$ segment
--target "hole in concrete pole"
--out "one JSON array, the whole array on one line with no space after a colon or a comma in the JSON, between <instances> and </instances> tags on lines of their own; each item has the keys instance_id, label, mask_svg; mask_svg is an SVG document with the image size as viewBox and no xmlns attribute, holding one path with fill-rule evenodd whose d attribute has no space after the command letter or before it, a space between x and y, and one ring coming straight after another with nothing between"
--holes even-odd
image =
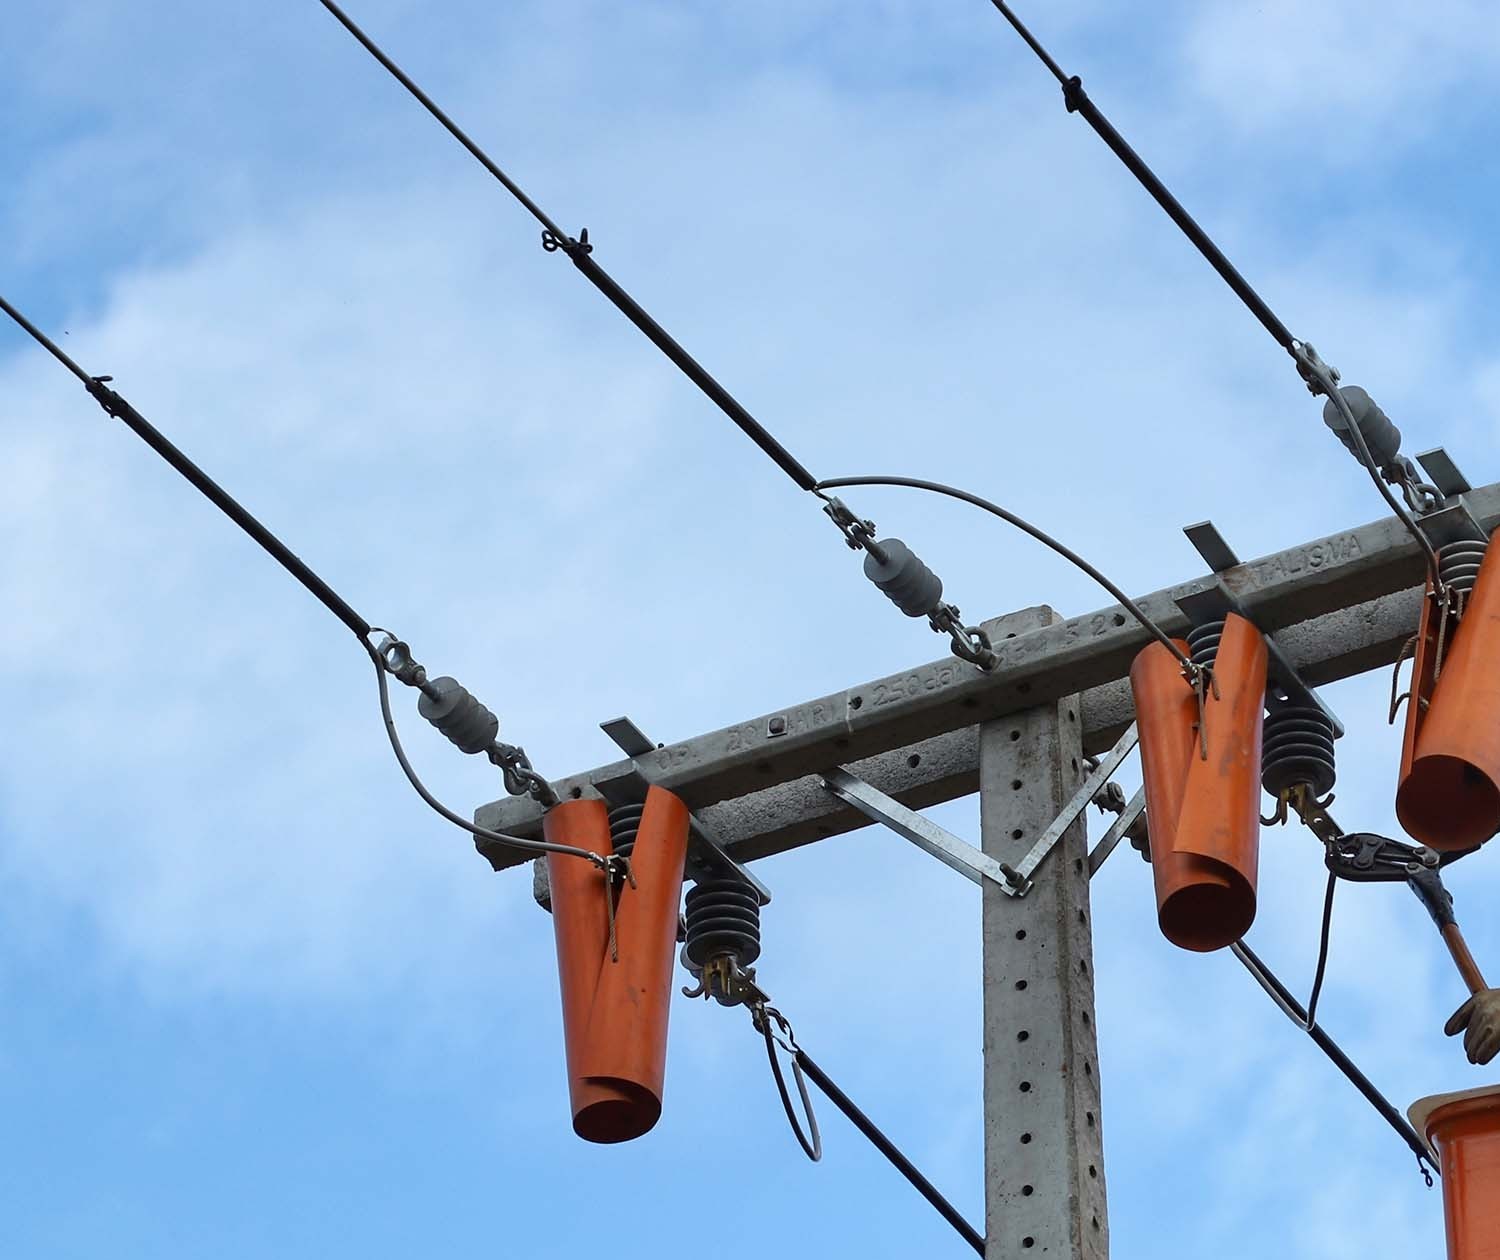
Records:
<instances>
[{"instance_id":1,"label":"hole in concrete pole","mask_svg":"<svg viewBox=\"0 0 1500 1260\"><path fill-rule=\"evenodd\" d=\"M1116 612L1113 617L1113 624L1117 627L1125 625L1127 621L1126 616L1122 613Z\"/></svg>"},{"instance_id":2,"label":"hole in concrete pole","mask_svg":"<svg viewBox=\"0 0 1500 1260\"><path fill-rule=\"evenodd\" d=\"M1084 1065L1085 1075L1091 1077L1092 1075L1092 1067L1089 1061L1085 1060Z\"/></svg>"},{"instance_id":3,"label":"hole in concrete pole","mask_svg":"<svg viewBox=\"0 0 1500 1260\"><path fill-rule=\"evenodd\" d=\"M1022 1081L1019 1085L1020 1092L1027 1093L1031 1091L1031 1083L1028 1081Z\"/></svg>"},{"instance_id":4,"label":"hole in concrete pole","mask_svg":"<svg viewBox=\"0 0 1500 1260\"><path fill-rule=\"evenodd\" d=\"M1091 1178L1096 1179L1098 1175L1096 1166L1092 1165L1088 1165L1088 1173Z\"/></svg>"},{"instance_id":5,"label":"hole in concrete pole","mask_svg":"<svg viewBox=\"0 0 1500 1260\"><path fill-rule=\"evenodd\" d=\"M849 698L849 708L856 710L861 709L863 701L861 696L856 695Z\"/></svg>"},{"instance_id":6,"label":"hole in concrete pole","mask_svg":"<svg viewBox=\"0 0 1500 1260\"><path fill-rule=\"evenodd\" d=\"M1086 1124L1091 1128L1095 1126L1096 1122L1094 1114L1090 1111L1086 1113Z\"/></svg>"},{"instance_id":7,"label":"hole in concrete pole","mask_svg":"<svg viewBox=\"0 0 1500 1260\"><path fill-rule=\"evenodd\" d=\"M1035 1244L1035 1240L1032 1236L1027 1236L1022 1239L1023 1248L1032 1248Z\"/></svg>"},{"instance_id":8,"label":"hole in concrete pole","mask_svg":"<svg viewBox=\"0 0 1500 1260\"><path fill-rule=\"evenodd\" d=\"M1016 828L1011 831L1011 838L1014 840L1018 840L1023 837L1024 833L1023 829L1019 828Z\"/></svg>"},{"instance_id":9,"label":"hole in concrete pole","mask_svg":"<svg viewBox=\"0 0 1500 1260\"><path fill-rule=\"evenodd\" d=\"M1015 940L1026 940L1027 934L1025 929L1018 929L1015 934Z\"/></svg>"},{"instance_id":10,"label":"hole in concrete pole","mask_svg":"<svg viewBox=\"0 0 1500 1260\"><path fill-rule=\"evenodd\" d=\"M1097 1215L1091 1218L1092 1228L1097 1232L1100 1228L1100 1224Z\"/></svg>"},{"instance_id":11,"label":"hole in concrete pole","mask_svg":"<svg viewBox=\"0 0 1500 1260\"><path fill-rule=\"evenodd\" d=\"M1017 1039L1020 1042L1026 1042L1029 1038L1029 1031L1023 1029L1018 1032Z\"/></svg>"},{"instance_id":12,"label":"hole in concrete pole","mask_svg":"<svg viewBox=\"0 0 1500 1260\"><path fill-rule=\"evenodd\" d=\"M1032 1134L1028 1132L1023 1132L1020 1136L1020 1140L1022 1144L1029 1144L1032 1140Z\"/></svg>"},{"instance_id":13,"label":"hole in concrete pole","mask_svg":"<svg viewBox=\"0 0 1500 1260\"><path fill-rule=\"evenodd\" d=\"M1021 737L1021 733L1019 729L1015 729L1010 732L1010 738L1013 742L1018 741Z\"/></svg>"},{"instance_id":14,"label":"hole in concrete pole","mask_svg":"<svg viewBox=\"0 0 1500 1260\"><path fill-rule=\"evenodd\" d=\"M1027 987L1027 981L1023 979L1016 981L1014 986L1017 991L1024 991Z\"/></svg>"},{"instance_id":15,"label":"hole in concrete pole","mask_svg":"<svg viewBox=\"0 0 1500 1260\"><path fill-rule=\"evenodd\" d=\"M1023 1196L1030 1197L1034 1192L1034 1187L1028 1184L1029 1185L1023 1185L1022 1190Z\"/></svg>"},{"instance_id":16,"label":"hole in concrete pole","mask_svg":"<svg viewBox=\"0 0 1500 1260\"><path fill-rule=\"evenodd\" d=\"M1021 790L1023 786L1023 781L1019 779L1013 779L1011 782L1011 789L1017 791Z\"/></svg>"},{"instance_id":17,"label":"hole in concrete pole","mask_svg":"<svg viewBox=\"0 0 1500 1260\"><path fill-rule=\"evenodd\" d=\"M907 763L910 768L915 768L919 766L921 762L921 757L917 754L913 754L907 758Z\"/></svg>"},{"instance_id":18,"label":"hole in concrete pole","mask_svg":"<svg viewBox=\"0 0 1500 1260\"><path fill-rule=\"evenodd\" d=\"M582 791L581 787L574 786L569 791L570 798L576 800L582 798Z\"/></svg>"}]
</instances>

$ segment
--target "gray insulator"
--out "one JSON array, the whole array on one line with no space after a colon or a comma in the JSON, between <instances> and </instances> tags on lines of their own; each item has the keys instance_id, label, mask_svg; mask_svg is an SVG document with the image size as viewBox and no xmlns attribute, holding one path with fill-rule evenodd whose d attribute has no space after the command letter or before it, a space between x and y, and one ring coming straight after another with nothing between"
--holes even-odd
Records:
<instances>
[{"instance_id":1,"label":"gray insulator","mask_svg":"<svg viewBox=\"0 0 1500 1260\"><path fill-rule=\"evenodd\" d=\"M463 752L473 754L485 752L495 743L499 727L498 718L452 677L444 676L431 681L424 686L418 705L419 714L431 723Z\"/></svg>"},{"instance_id":2,"label":"gray insulator","mask_svg":"<svg viewBox=\"0 0 1500 1260\"><path fill-rule=\"evenodd\" d=\"M1372 457L1378 467L1383 468L1398 456L1402 434L1363 388L1356 386L1346 386L1339 389L1363 435ZM1358 447L1342 413L1330 398L1324 403L1323 416L1325 423L1356 458L1360 458Z\"/></svg>"},{"instance_id":3,"label":"gray insulator","mask_svg":"<svg viewBox=\"0 0 1500 1260\"><path fill-rule=\"evenodd\" d=\"M941 601L943 590L942 582L901 540L893 538L878 541L877 545L887 556L883 564L870 552L866 553L863 566L865 575L894 602L899 609L910 617L928 616L937 609Z\"/></svg>"}]
</instances>

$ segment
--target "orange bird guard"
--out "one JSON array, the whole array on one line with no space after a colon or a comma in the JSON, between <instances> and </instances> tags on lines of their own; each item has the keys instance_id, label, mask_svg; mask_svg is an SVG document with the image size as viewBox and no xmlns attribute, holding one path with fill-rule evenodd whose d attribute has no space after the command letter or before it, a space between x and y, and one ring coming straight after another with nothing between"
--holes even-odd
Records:
<instances>
[{"instance_id":1,"label":"orange bird guard","mask_svg":"<svg viewBox=\"0 0 1500 1260\"><path fill-rule=\"evenodd\" d=\"M1442 1177L1448 1260L1500 1260L1500 1087L1493 1086L1426 1098L1413 1105L1408 1114L1413 1125L1436 1150Z\"/></svg>"},{"instance_id":2,"label":"orange bird guard","mask_svg":"<svg viewBox=\"0 0 1500 1260\"><path fill-rule=\"evenodd\" d=\"M1212 671L1217 688L1209 688L1203 704L1203 731L1198 730L1198 701L1178 662L1162 643L1152 643L1135 658L1130 677L1138 725L1159 925L1166 939L1182 948L1206 953L1234 943L1249 929L1255 917L1259 835L1261 739L1268 653L1261 634L1247 620L1231 613L1225 622Z\"/></svg>"},{"instance_id":3,"label":"orange bird guard","mask_svg":"<svg viewBox=\"0 0 1500 1260\"><path fill-rule=\"evenodd\" d=\"M1472 590L1463 593L1461 581L1448 589L1465 603L1455 628L1453 612L1440 604L1429 581L1418 633L1395 812L1405 830L1416 840L1437 850L1460 851L1478 846L1500 830L1500 560L1492 544L1484 552ZM1467 558L1470 572L1483 543L1469 542L1444 547L1441 555L1456 568Z\"/></svg>"},{"instance_id":4,"label":"orange bird guard","mask_svg":"<svg viewBox=\"0 0 1500 1260\"><path fill-rule=\"evenodd\" d=\"M583 1139L603 1144L630 1140L649 1132L661 1115L672 973L689 824L687 808L676 795L654 786L649 791L631 855L632 881L613 888L604 871L579 857L547 855L561 989L565 1041L574 1131ZM606 855L612 853L607 806L600 800L562 802L548 812L544 824L546 839ZM615 959L610 946L610 901L614 905Z\"/></svg>"}]
</instances>

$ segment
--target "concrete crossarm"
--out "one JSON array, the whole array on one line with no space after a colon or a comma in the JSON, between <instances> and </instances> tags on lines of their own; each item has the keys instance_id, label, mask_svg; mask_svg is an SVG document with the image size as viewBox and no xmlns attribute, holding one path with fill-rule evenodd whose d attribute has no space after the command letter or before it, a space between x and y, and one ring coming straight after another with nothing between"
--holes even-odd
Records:
<instances>
[{"instance_id":1,"label":"concrete crossarm","mask_svg":"<svg viewBox=\"0 0 1500 1260\"><path fill-rule=\"evenodd\" d=\"M827 795L813 775L840 764L906 804L919 807L972 792L977 786L976 725L1067 694L1081 693L1085 752L1105 749L1133 717L1126 680L1132 659L1150 639L1118 605L1042 628L1016 633L1006 630L1007 617L989 623L1000 664L988 675L952 656L667 746L638 760L645 777L681 795L713 835L743 861L866 824L862 816ZM1238 565L1219 576L1260 628L1273 634L1310 684L1329 682L1390 663L1416 626L1424 568L1418 547L1396 519L1387 518ZM539 835L541 811L531 799L510 797L479 807L474 818L482 826L525 836ZM1174 635L1189 625L1176 602L1214 585L1212 574L1141 598L1145 611ZM561 797L597 795L600 787L628 777L637 763L623 760L556 783ZM1499 482L1467 492L1463 501L1487 533L1500 525ZM526 860L489 852L496 869Z\"/></svg>"}]
</instances>

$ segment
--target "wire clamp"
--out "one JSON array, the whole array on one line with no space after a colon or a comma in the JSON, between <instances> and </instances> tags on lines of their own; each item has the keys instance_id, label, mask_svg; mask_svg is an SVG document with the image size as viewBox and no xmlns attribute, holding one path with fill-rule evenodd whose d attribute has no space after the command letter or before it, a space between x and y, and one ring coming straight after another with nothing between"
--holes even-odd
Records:
<instances>
[{"instance_id":1,"label":"wire clamp","mask_svg":"<svg viewBox=\"0 0 1500 1260\"><path fill-rule=\"evenodd\" d=\"M548 781L535 770L528 756L522 747L497 742L487 752L490 761L500 770L508 794L516 796L529 795L545 808L558 803L558 797Z\"/></svg>"},{"instance_id":2,"label":"wire clamp","mask_svg":"<svg viewBox=\"0 0 1500 1260\"><path fill-rule=\"evenodd\" d=\"M987 633L981 627L964 625L960 611L956 606L942 602L929 617L929 623L934 630L948 635L953 654L985 671L993 670L998 663L998 658Z\"/></svg>"},{"instance_id":3,"label":"wire clamp","mask_svg":"<svg viewBox=\"0 0 1500 1260\"><path fill-rule=\"evenodd\" d=\"M837 496L827 496L823 510L842 532L850 550L868 550L875 539L876 527L873 520L858 518Z\"/></svg>"},{"instance_id":4,"label":"wire clamp","mask_svg":"<svg viewBox=\"0 0 1500 1260\"><path fill-rule=\"evenodd\" d=\"M1081 76L1074 75L1061 84L1066 108L1069 113L1077 112L1088 99L1083 87Z\"/></svg>"},{"instance_id":5,"label":"wire clamp","mask_svg":"<svg viewBox=\"0 0 1500 1260\"><path fill-rule=\"evenodd\" d=\"M588 229L583 227L577 239L565 236L559 237L549 229L544 229L541 234L542 248L547 252L556 252L560 250L570 257L577 255L587 255L592 253L593 247L589 240Z\"/></svg>"},{"instance_id":6,"label":"wire clamp","mask_svg":"<svg viewBox=\"0 0 1500 1260\"><path fill-rule=\"evenodd\" d=\"M375 650L383 669L408 687L421 688L428 682L425 668L415 661L407 643L397 639L388 632L383 632L384 636Z\"/></svg>"},{"instance_id":7,"label":"wire clamp","mask_svg":"<svg viewBox=\"0 0 1500 1260\"><path fill-rule=\"evenodd\" d=\"M1324 362L1310 343L1294 341L1292 353L1296 361L1297 369L1311 394L1315 396L1323 395L1335 397L1335 388L1342 377L1337 369Z\"/></svg>"}]
</instances>

